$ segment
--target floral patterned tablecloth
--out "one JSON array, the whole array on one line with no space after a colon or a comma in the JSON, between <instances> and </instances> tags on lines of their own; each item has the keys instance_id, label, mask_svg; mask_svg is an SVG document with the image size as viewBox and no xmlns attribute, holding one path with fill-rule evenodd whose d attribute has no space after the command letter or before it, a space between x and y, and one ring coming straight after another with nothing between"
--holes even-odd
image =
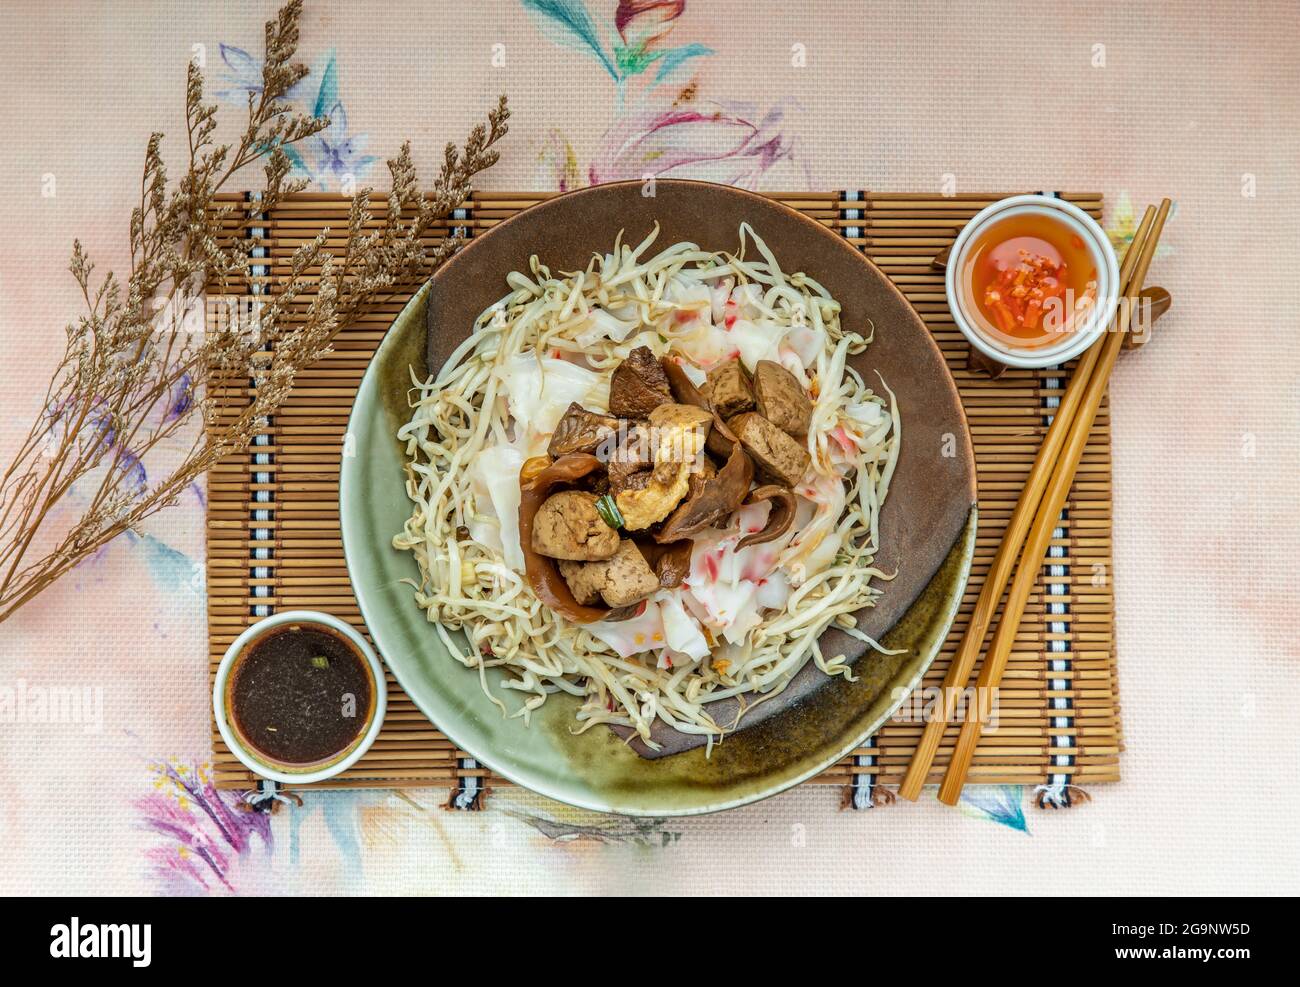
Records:
<instances>
[{"instance_id":1,"label":"floral patterned tablecloth","mask_svg":"<svg viewBox=\"0 0 1300 987\"><path fill-rule=\"evenodd\" d=\"M333 125L303 148L295 164L322 189L383 180L385 159L408 137L427 175L445 140L459 138L502 90L511 97L512 132L487 187L556 189L658 173L771 189L990 190L1031 187L1104 190L1111 234L1122 240L1138 205L1169 193L1178 203L1152 277L1172 291L1175 305L1147 350L1124 359L1114 382L1115 585L1126 752L1122 780L1069 811L1042 811L1021 787L969 787L959 812L925 802L839 812L839 790L809 785L748 808L702 819L632 821L573 810L513 788L492 793L481 813L444 812L442 791L320 793L275 816L240 811L235 794L210 787L203 567L204 489L98 555L0 628L0 890L8 893L637 892L1296 892L1300 879L1295 772L1300 749L1289 699L1300 693L1296 576L1300 547L1300 391L1294 283L1300 149L1300 17L1291 4L776 4L721 0L505 0L465 3L308 3L300 54L314 69L293 95L305 110L330 113ZM74 236L104 263L123 264L126 221L149 131L171 134L168 161L178 168L186 61L197 59L225 106L225 133L258 80L261 28L271 4L125 3L103 6L10 3L0 44L3 215L11 234L0 243L0 452L9 453L39 407L66 321L79 309L66 261ZM39 715L40 699L61 687L86 696L82 723Z\"/></svg>"}]
</instances>

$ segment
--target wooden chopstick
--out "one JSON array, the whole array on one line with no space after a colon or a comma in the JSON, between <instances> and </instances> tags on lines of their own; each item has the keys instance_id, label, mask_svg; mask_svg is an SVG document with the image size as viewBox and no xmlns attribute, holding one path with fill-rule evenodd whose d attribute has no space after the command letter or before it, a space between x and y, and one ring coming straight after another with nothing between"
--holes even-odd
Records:
<instances>
[{"instance_id":1,"label":"wooden chopstick","mask_svg":"<svg viewBox=\"0 0 1300 987\"><path fill-rule=\"evenodd\" d=\"M926 723L898 792L901 797L915 801L927 779L945 730L955 713L958 697L968 680L999 602L1007 585L1017 555L1025 539L1050 475L1056 464L1099 356L1103 340L1098 340L1079 360L1069 385L1037 454L1025 486L1009 521L974 608L966 631L953 658L941 688L942 706ZM1120 272L1119 292L1122 297L1127 291L1139 258L1140 248L1127 250ZM1134 237L1133 244L1140 245L1149 231L1154 211L1149 209Z\"/></svg>"},{"instance_id":2,"label":"wooden chopstick","mask_svg":"<svg viewBox=\"0 0 1300 987\"><path fill-rule=\"evenodd\" d=\"M1113 328L1094 346L1099 352L1061 453L1042 498L1008 594L1007 602L976 681L976 696L984 697L999 686L1031 590L1037 580L1044 555L1063 507L1125 335L1170 208L1170 199L1163 199L1152 221L1150 206L1144 216L1142 228L1150 227L1149 233L1129 249L1138 255ZM968 709L939 790L939 800L952 806L958 803L981 733L986 702L982 699Z\"/></svg>"}]
</instances>

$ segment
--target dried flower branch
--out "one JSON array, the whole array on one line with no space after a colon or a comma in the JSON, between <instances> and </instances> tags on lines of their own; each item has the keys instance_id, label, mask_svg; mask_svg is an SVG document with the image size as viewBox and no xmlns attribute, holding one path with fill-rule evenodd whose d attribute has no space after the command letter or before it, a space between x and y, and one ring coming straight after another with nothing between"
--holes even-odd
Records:
<instances>
[{"instance_id":1,"label":"dried flower branch","mask_svg":"<svg viewBox=\"0 0 1300 987\"><path fill-rule=\"evenodd\" d=\"M291 112L284 97L309 71L295 60L302 0L290 0L266 26L262 92L249 96L247 124L234 144L215 144L216 107L203 102L203 78L195 64L189 67L186 90L188 169L171 192L161 154L162 134L152 134L147 144L139 198L129 220L130 274L123 283L110 272L100 279L80 243L75 242L69 269L81 290L86 311L66 328L65 352L50 381L43 408L0 478L0 623L107 542L169 505L221 458L245 449L287 396L299 371L326 354L336 331L427 276L460 246L456 235L426 247L432 229L469 195L473 178L498 160L494 145L506 134L508 113L504 96L460 150L448 144L441 172L427 196L421 192L408 144L388 163L393 181L385 216L372 231L371 189L361 189L353 199L345 245L338 256L326 249L326 231L294 252L288 273L266 287L249 316L209 324L202 295L205 285L225 286L251 279L256 218L307 184L291 179L286 148L323 130L330 120ZM232 178L261 160L266 182L254 211L217 197ZM167 441L184 449L178 464L150 484L142 464ZM242 397L250 378L258 383L251 404ZM74 506L67 494L76 486L79 495Z\"/></svg>"}]
</instances>

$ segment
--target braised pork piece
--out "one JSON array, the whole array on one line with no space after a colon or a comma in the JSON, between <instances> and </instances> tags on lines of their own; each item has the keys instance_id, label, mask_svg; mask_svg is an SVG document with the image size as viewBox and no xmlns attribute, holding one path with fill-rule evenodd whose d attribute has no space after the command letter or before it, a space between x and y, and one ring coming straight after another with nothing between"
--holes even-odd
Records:
<instances>
[{"instance_id":1,"label":"braised pork piece","mask_svg":"<svg viewBox=\"0 0 1300 987\"><path fill-rule=\"evenodd\" d=\"M645 418L659 405L672 402L672 398L667 377L657 358L647 346L635 348L613 373L610 382L609 410L611 414L626 418Z\"/></svg>"}]
</instances>

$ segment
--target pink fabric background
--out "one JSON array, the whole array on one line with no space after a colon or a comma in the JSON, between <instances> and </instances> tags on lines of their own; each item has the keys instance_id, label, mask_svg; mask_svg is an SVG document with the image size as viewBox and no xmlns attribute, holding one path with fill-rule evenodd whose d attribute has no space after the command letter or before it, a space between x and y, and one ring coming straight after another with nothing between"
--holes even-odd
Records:
<instances>
[{"instance_id":1,"label":"pink fabric background","mask_svg":"<svg viewBox=\"0 0 1300 987\"><path fill-rule=\"evenodd\" d=\"M441 813L439 792L321 795L244 841L219 843L225 864L192 881L184 867L205 844L203 809L157 769L199 764L209 755L200 500L158 516L141 538L122 540L0 628L0 686L65 684L103 689L103 728L0 723L0 889L8 893L197 891L672 891L1296 893L1298 881L1295 697L1300 691L1296 589L1300 551L1300 391L1295 293L1300 146L1300 19L1293 4L1030 5L689 2L660 44L707 46L656 93L644 90L653 66L618 93L610 76L590 54L558 44L518 3L420 4L309 2L301 49L307 63L334 51L349 126L382 161L407 136L427 174L444 140L459 138L500 90L512 98L512 132L489 188L557 187L556 149L566 142L580 171L601 159L608 132L634 108L694 82L699 98L785 110L776 130L791 155L760 176L761 187L938 190L948 174L962 192L1040 187L1104 191L1113 210L1125 193L1139 206L1166 193L1178 202L1151 278L1173 292L1174 306L1146 351L1124 358L1114 381L1115 549L1123 712L1127 741L1122 784L1095 788L1091 805L1045 814L1016 792L1011 805L968 804L963 814L926 801L863 813L837 813L838 789L811 786L724 816L643 826L572 811L518 791L494 793L484 814ZM257 54L270 4L119 3L107 8L28 2L7 7L0 51L4 239L0 239L0 450L9 450L34 413L77 298L65 264L74 236L106 267L122 263L126 221L148 132L167 132L170 161L179 168L185 64L202 44L211 92L220 89L222 41ZM589 0L592 19L611 37L615 3ZM681 142L705 154L719 135L708 129ZM181 822L181 838L158 824L166 812ZM239 114L223 107L226 134Z\"/></svg>"}]
</instances>

